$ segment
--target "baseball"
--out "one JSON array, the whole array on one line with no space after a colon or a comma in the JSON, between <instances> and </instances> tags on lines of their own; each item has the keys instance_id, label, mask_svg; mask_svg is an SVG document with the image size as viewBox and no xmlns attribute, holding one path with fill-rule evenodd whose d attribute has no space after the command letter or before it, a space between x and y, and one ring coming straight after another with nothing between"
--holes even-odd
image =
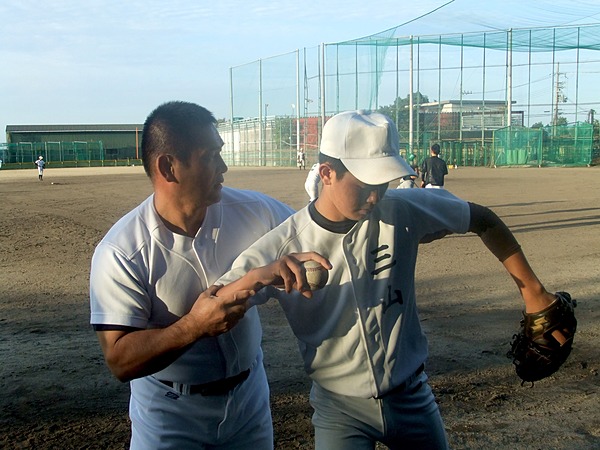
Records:
<instances>
[{"instance_id":1,"label":"baseball","mask_svg":"<svg viewBox=\"0 0 600 450\"><path fill-rule=\"evenodd\" d=\"M314 291L323 288L326 284L328 280L328 270L324 268L321 264L311 260L309 260L303 264L306 271L306 277L309 284L310 289Z\"/></svg>"}]
</instances>

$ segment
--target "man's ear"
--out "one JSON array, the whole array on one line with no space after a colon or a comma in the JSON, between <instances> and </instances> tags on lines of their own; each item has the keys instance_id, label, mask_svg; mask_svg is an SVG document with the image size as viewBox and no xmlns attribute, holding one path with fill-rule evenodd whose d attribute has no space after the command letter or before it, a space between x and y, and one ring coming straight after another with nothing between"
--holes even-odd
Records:
<instances>
[{"instance_id":1,"label":"man's ear","mask_svg":"<svg viewBox=\"0 0 600 450\"><path fill-rule=\"evenodd\" d=\"M321 178L321 180L324 185L330 185L335 173L335 172L328 163L324 163L319 165L319 174Z\"/></svg>"},{"instance_id":2,"label":"man's ear","mask_svg":"<svg viewBox=\"0 0 600 450\"><path fill-rule=\"evenodd\" d=\"M173 162L173 156L168 154L160 154L156 160L157 172L160 177L169 182L177 181L175 173Z\"/></svg>"}]
</instances>

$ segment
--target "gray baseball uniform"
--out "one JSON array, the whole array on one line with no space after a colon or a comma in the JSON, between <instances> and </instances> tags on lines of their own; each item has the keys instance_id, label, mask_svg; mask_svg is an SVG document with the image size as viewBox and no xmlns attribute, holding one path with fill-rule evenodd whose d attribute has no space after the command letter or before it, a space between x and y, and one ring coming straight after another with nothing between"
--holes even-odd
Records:
<instances>
[{"instance_id":1,"label":"gray baseball uniform","mask_svg":"<svg viewBox=\"0 0 600 450\"><path fill-rule=\"evenodd\" d=\"M447 445L442 419L423 368L428 355L427 342L421 328L416 306L414 276L419 242L436 239L453 232L464 233L468 231L470 219L469 205L444 190L390 189L367 217L359 221L331 222L320 215L312 203L292 216L281 225L260 239L236 259L230 272L219 280L224 283L237 279L253 267L261 266L286 254L305 251L315 251L327 257L333 265L326 286L314 292L311 299L304 298L296 291L289 294L269 286L255 296L257 304L271 297L278 299L297 338L306 371L312 379L311 402L314 409L315 445L317 450L345 448L372 448L372 442L363 440L365 435L395 448L445 449Z\"/></svg>"},{"instance_id":2,"label":"gray baseball uniform","mask_svg":"<svg viewBox=\"0 0 600 450\"><path fill-rule=\"evenodd\" d=\"M262 266L286 254L305 251L315 251L327 257L333 265L327 285L308 300L295 291L290 294L270 287L259 292L257 302L265 301L272 296L278 299L298 340L306 371L321 387L338 394L365 398L380 397L401 384L422 365L427 357L427 344L420 325L415 300L414 273L419 242L432 236L440 237L448 232L467 233L470 219L468 204L445 191L411 190L388 190L384 198L364 220L348 223L348 229L326 229L313 218L309 207L305 207L243 252L220 282L226 283L237 279L253 267Z\"/></svg>"}]
</instances>

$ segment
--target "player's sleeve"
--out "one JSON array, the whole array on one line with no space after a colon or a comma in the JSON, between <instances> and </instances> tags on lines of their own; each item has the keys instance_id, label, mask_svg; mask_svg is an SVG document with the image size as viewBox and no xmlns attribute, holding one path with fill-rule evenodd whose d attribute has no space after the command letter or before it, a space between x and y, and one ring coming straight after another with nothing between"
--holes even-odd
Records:
<instances>
[{"instance_id":1,"label":"player's sleeve","mask_svg":"<svg viewBox=\"0 0 600 450\"><path fill-rule=\"evenodd\" d=\"M476 233L482 240L488 249L502 262L521 249L520 245L517 241L513 234L506 225L493 211L486 207L473 203L469 203L470 213L470 220L469 231Z\"/></svg>"},{"instance_id":2,"label":"player's sleeve","mask_svg":"<svg viewBox=\"0 0 600 450\"><path fill-rule=\"evenodd\" d=\"M95 325L117 325L138 328L146 328L151 312L149 295L139 275L139 271L131 260L107 243L101 243L95 250L92 260L90 275L90 307L91 311L90 324Z\"/></svg>"},{"instance_id":3,"label":"player's sleeve","mask_svg":"<svg viewBox=\"0 0 600 450\"><path fill-rule=\"evenodd\" d=\"M239 255L233 262L230 270L221 277L219 279L216 284L226 285L241 278L252 269L270 264L282 256L284 244L290 234L289 221L286 221L273 230L267 233ZM272 286L266 286L258 292L249 301L250 305L263 304L271 298L277 298L280 290Z\"/></svg>"},{"instance_id":4,"label":"player's sleeve","mask_svg":"<svg viewBox=\"0 0 600 450\"><path fill-rule=\"evenodd\" d=\"M427 243L439 239L450 234L458 233L463 234L469 232L470 212L468 203L444 189L410 189L408 204L402 208L398 208L398 213L410 217L412 232L416 234L420 243Z\"/></svg>"},{"instance_id":5,"label":"player's sleeve","mask_svg":"<svg viewBox=\"0 0 600 450\"><path fill-rule=\"evenodd\" d=\"M263 211L262 217L267 221L267 226L269 230L274 228L284 221L295 212L293 208L273 198L263 194L261 203Z\"/></svg>"}]
</instances>

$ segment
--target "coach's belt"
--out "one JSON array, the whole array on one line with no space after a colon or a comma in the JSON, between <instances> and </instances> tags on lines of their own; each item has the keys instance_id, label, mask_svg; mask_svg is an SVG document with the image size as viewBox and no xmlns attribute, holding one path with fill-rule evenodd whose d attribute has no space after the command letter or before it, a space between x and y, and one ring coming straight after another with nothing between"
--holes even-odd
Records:
<instances>
[{"instance_id":1,"label":"coach's belt","mask_svg":"<svg viewBox=\"0 0 600 450\"><path fill-rule=\"evenodd\" d=\"M414 373L409 376L406 380L399 385L382 395L376 398L380 399L385 397L389 395L400 393L405 391L407 387L411 385L419 375L423 372L425 367L424 364L421 364Z\"/></svg>"},{"instance_id":2,"label":"coach's belt","mask_svg":"<svg viewBox=\"0 0 600 450\"><path fill-rule=\"evenodd\" d=\"M181 394L200 394L204 396L215 396L224 395L228 393L247 379L250 373L250 369L248 369L234 376L219 380L197 385L189 385L163 380L157 380L162 383L176 390Z\"/></svg>"}]
</instances>

